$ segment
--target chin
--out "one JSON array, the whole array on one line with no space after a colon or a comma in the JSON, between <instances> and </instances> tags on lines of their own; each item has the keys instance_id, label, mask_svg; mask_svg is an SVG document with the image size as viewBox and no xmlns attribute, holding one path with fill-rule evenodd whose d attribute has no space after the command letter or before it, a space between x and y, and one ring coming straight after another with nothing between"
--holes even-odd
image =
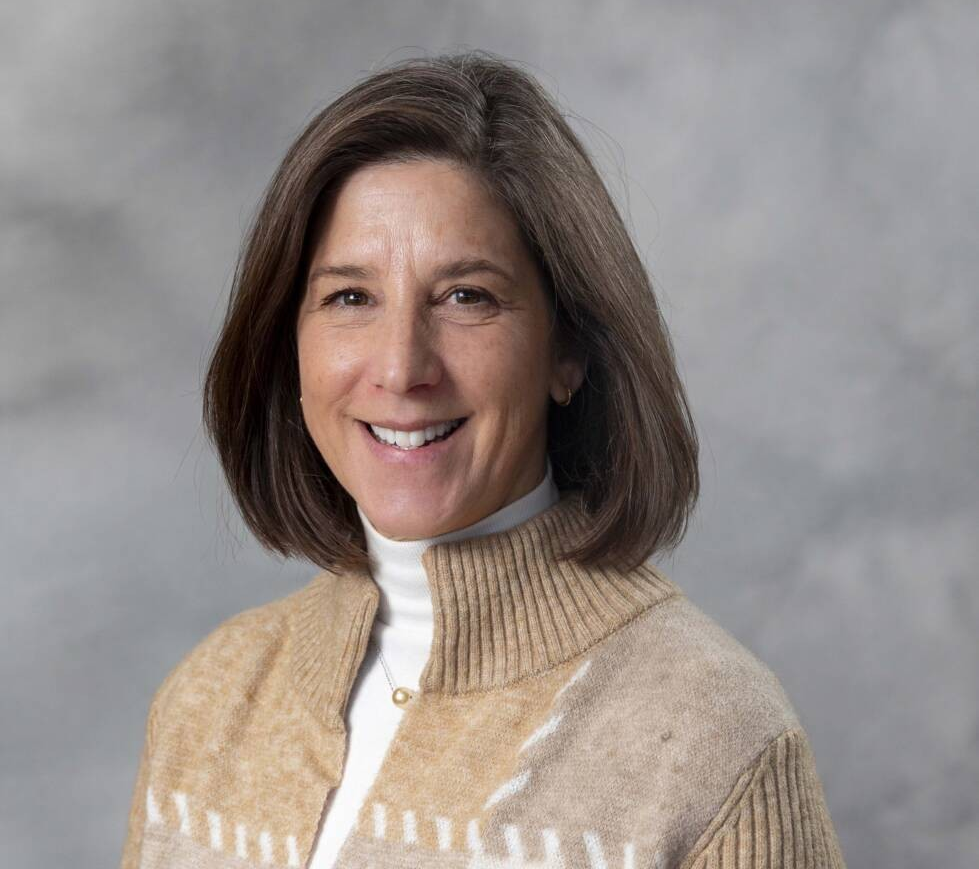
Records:
<instances>
[{"instance_id":1,"label":"chin","mask_svg":"<svg viewBox=\"0 0 979 869\"><path fill-rule=\"evenodd\" d=\"M445 515L446 502L444 496L434 493L430 497L417 494L401 497L392 497L391 492L386 492L360 503L361 508L378 532L391 539L418 539L436 536L443 532L441 527L450 528L452 524L452 514Z\"/></svg>"}]
</instances>

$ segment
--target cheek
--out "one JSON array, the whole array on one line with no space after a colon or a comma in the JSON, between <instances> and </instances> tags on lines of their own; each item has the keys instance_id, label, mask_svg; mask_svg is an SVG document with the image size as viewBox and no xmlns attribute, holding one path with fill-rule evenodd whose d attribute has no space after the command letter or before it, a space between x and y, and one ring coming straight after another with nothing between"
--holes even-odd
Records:
<instances>
[{"instance_id":1,"label":"cheek","mask_svg":"<svg viewBox=\"0 0 979 869\"><path fill-rule=\"evenodd\" d=\"M355 379L359 364L359 356L336 342L317 341L314 337L301 338L298 345L298 359L300 380L304 394L308 393L314 395L322 401L341 396Z\"/></svg>"},{"instance_id":2,"label":"cheek","mask_svg":"<svg viewBox=\"0 0 979 869\"><path fill-rule=\"evenodd\" d=\"M471 399L475 407L489 403L505 403L509 413L520 412L522 416L526 407L533 407L540 403L540 395L547 391L548 369L547 345L545 339L522 330L506 331L501 330L475 340L470 336L447 350L446 359L452 370L454 380Z\"/></svg>"}]
</instances>

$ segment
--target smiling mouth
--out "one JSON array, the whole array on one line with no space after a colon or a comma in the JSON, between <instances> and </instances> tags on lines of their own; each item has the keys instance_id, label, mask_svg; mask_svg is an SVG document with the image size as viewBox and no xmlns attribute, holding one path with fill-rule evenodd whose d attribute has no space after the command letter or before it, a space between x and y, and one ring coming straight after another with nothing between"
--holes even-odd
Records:
<instances>
[{"instance_id":1,"label":"smiling mouth","mask_svg":"<svg viewBox=\"0 0 979 869\"><path fill-rule=\"evenodd\" d=\"M455 433L465 425L469 417L463 417L448 431L418 446L404 446L384 440L377 435L369 424L364 421L359 421L366 429L368 433L376 442L405 452L409 452L419 450L423 450L433 444L448 440L455 435Z\"/></svg>"}]
</instances>

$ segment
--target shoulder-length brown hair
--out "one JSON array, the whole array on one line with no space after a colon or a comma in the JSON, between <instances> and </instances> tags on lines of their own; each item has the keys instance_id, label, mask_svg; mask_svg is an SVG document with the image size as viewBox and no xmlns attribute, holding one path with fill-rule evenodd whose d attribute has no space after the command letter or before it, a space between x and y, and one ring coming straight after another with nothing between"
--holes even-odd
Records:
<instances>
[{"instance_id":1,"label":"shoulder-length brown hair","mask_svg":"<svg viewBox=\"0 0 979 869\"><path fill-rule=\"evenodd\" d=\"M698 441L668 335L649 278L619 214L590 157L554 102L532 76L489 52L475 51L404 61L371 74L314 117L286 153L249 228L238 261L224 324L210 359L203 389L204 423L246 524L266 548L285 556L301 556L327 569L366 565L363 530L352 498L339 484L311 440L301 412L295 327L312 251L328 198L351 172L367 164L423 157L451 160L475 172L510 210L544 276L558 339L587 360L586 379L568 407L550 406L547 436L556 485L562 490L577 488L592 519L589 536L563 555L589 566L635 567L659 549L674 549L684 535L699 493Z\"/></svg>"}]
</instances>

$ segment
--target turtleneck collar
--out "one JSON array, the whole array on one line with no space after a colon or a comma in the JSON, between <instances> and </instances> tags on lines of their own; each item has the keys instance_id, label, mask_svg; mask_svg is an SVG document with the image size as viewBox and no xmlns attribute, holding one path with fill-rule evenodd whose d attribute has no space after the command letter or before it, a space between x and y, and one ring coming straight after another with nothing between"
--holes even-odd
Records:
<instances>
[{"instance_id":1,"label":"turtleneck collar","mask_svg":"<svg viewBox=\"0 0 979 869\"><path fill-rule=\"evenodd\" d=\"M419 694L459 694L502 687L522 678L542 673L580 654L652 606L682 591L648 562L626 573L610 568L586 568L573 561L557 561L555 553L583 541L592 527L578 490L562 492L558 501L527 519L504 530L430 544L422 553L433 611L433 631L430 655L419 680ZM343 717L350 691L364 657L381 593L369 570L360 568L346 571L323 571L294 595L290 611L291 655L295 685L312 711L329 728L345 730Z\"/></svg>"},{"instance_id":2,"label":"turtleneck collar","mask_svg":"<svg viewBox=\"0 0 979 869\"><path fill-rule=\"evenodd\" d=\"M358 505L358 510L364 529L371 574L380 591L376 621L396 629L431 633L434 618L432 598L422 557L426 550L434 545L502 531L521 523L560 500L560 493L554 481L552 465L548 455L545 474L539 484L527 494L469 526L429 538L403 541L390 538L380 533Z\"/></svg>"}]
</instances>

